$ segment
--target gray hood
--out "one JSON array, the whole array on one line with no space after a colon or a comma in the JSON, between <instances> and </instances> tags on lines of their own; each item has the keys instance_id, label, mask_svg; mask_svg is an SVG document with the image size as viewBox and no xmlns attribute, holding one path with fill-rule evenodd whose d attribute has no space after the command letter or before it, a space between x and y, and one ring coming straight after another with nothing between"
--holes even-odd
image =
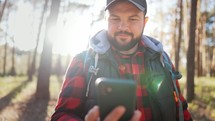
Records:
<instances>
[{"instance_id":1,"label":"gray hood","mask_svg":"<svg viewBox=\"0 0 215 121\"><path fill-rule=\"evenodd\" d=\"M104 54L110 47L110 43L109 43L107 35L107 31L106 30L102 30L100 31L93 37L92 38L90 41L90 48L91 48L96 52L100 54ZM161 43L157 40L153 38L149 37L145 35L143 35L142 38L142 40L146 46L157 52L162 53L163 51L163 47L162 43Z\"/></svg>"}]
</instances>

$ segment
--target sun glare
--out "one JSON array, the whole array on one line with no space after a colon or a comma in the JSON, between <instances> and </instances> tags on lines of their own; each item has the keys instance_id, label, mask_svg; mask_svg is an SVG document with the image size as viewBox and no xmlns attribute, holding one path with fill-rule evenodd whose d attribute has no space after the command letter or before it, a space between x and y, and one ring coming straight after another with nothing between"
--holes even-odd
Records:
<instances>
[{"instance_id":1,"label":"sun glare","mask_svg":"<svg viewBox=\"0 0 215 121\"><path fill-rule=\"evenodd\" d=\"M52 26L48 31L47 39L53 43L53 53L57 54L66 55L70 55L72 56L86 49L88 45L89 40L92 34L93 34L104 25L99 22L92 24L92 18L94 14L93 12L99 12L92 8L92 10L76 11L65 12L65 13L60 12L58 16L57 26ZM41 15L41 11L34 9L31 3L26 1L20 1L17 5L17 10L9 13L8 19L8 23L2 26L7 29L8 33L8 38L14 39L15 46L21 50L26 50L24 51L32 50L36 47L36 43L38 32L39 24L41 21L40 19ZM45 24L43 24L42 30L40 36L38 52L42 52L43 45L45 37ZM94 7L101 9L101 4L97 4L99 5L94 5ZM98 3L105 3L99 0Z\"/></svg>"},{"instance_id":2,"label":"sun glare","mask_svg":"<svg viewBox=\"0 0 215 121\"><path fill-rule=\"evenodd\" d=\"M100 13L94 9L101 9L104 2L99 0L97 5L94 6L94 8L80 12L81 11L73 11L65 13L60 13L58 17L58 21L56 26L52 26L49 30L47 35L49 40L53 42L53 53L57 54L68 55L72 56L86 49L90 38L93 35L98 31L102 29L106 29L106 25L104 20L97 22L92 25L92 18L94 14L96 15ZM8 21L8 28L10 36L14 38L16 46L22 50L30 50L34 49L36 43L38 28L40 20L37 18L40 18L41 11L35 11L30 3L21 1L17 6L17 10L10 13ZM41 52L43 47L43 43L45 31L42 30L40 38L39 50L37 51ZM146 26L144 34L149 34L149 29L147 28L152 28L153 24L149 21ZM96 11L98 13L92 13ZM98 4L102 2L103 4Z\"/></svg>"},{"instance_id":3,"label":"sun glare","mask_svg":"<svg viewBox=\"0 0 215 121\"><path fill-rule=\"evenodd\" d=\"M88 20L90 19L89 16L84 16L80 17L71 17L74 19L72 19L67 20L67 22L63 24L64 23L60 22L57 24L56 31L54 32L57 37L52 37L53 45L54 43L53 52L56 53L66 55L70 54L72 56L78 53L79 53L85 49L86 49L90 34L90 24ZM73 18L77 18L75 19ZM60 19L59 21L61 21ZM53 35L52 33L51 35Z\"/></svg>"},{"instance_id":4,"label":"sun glare","mask_svg":"<svg viewBox=\"0 0 215 121\"><path fill-rule=\"evenodd\" d=\"M18 9L16 12L12 12L9 14L8 27L8 36L12 37L14 39L16 46L17 46L23 50L27 50L32 49L35 45L34 41L33 41L35 37L34 30L33 28L32 30L33 21L32 10L33 10L31 5L27 2L25 3L21 1L21 2L18 3Z\"/></svg>"}]
</instances>

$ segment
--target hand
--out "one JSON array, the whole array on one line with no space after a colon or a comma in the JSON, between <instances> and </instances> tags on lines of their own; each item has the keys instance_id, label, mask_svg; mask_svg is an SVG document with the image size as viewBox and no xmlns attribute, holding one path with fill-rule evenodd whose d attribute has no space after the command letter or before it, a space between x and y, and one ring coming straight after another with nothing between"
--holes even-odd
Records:
<instances>
[{"instance_id":1,"label":"hand","mask_svg":"<svg viewBox=\"0 0 215 121\"><path fill-rule=\"evenodd\" d=\"M118 121L123 114L124 114L125 110L126 109L122 106L120 106L116 107L112 112L109 112L111 113L107 115L104 121ZM94 106L88 113L85 118L85 121L99 121L99 108L98 106ZM134 114L130 121L139 121L139 120L141 116L141 112L137 110L134 112Z\"/></svg>"}]
</instances>

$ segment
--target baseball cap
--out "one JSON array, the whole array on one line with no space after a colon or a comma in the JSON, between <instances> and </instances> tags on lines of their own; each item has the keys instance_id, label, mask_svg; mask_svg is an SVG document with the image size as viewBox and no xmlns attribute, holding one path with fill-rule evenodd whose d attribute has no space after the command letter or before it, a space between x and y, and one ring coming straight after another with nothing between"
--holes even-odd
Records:
<instances>
[{"instance_id":1,"label":"baseball cap","mask_svg":"<svg viewBox=\"0 0 215 121\"><path fill-rule=\"evenodd\" d=\"M146 0L107 0L106 6L105 9L106 10L109 8L107 7L111 7L109 6L116 2L125 1L131 2L133 4L142 11L145 12L146 15L147 9L147 4Z\"/></svg>"}]
</instances>

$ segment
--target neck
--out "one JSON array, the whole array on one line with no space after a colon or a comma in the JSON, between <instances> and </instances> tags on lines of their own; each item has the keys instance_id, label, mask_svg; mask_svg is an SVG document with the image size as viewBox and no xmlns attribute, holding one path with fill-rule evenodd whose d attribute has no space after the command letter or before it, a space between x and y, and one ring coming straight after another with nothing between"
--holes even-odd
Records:
<instances>
[{"instance_id":1,"label":"neck","mask_svg":"<svg viewBox=\"0 0 215 121\"><path fill-rule=\"evenodd\" d=\"M136 52L138 48L138 44L137 43L134 47L129 50L125 51L120 51L121 54L128 55L132 54Z\"/></svg>"}]
</instances>

